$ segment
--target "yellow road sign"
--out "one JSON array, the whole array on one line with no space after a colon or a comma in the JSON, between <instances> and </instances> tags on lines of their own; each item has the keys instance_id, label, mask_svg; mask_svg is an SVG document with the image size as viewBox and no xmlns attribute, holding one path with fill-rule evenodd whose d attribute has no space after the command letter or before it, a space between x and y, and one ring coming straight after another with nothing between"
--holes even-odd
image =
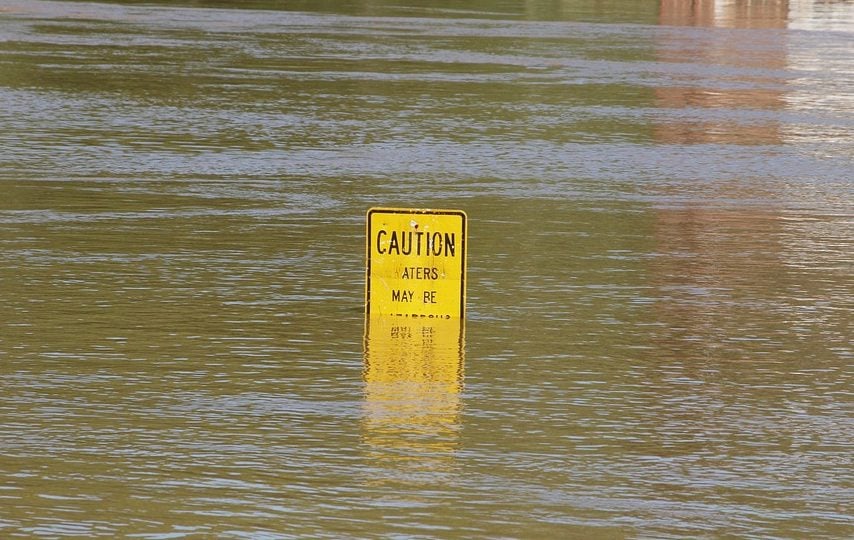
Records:
<instances>
[{"instance_id":1,"label":"yellow road sign","mask_svg":"<svg viewBox=\"0 0 854 540\"><path fill-rule=\"evenodd\" d=\"M380 315L448 319L465 317L466 230L466 214L459 210L402 209L398 208L371 208L367 215L367 242L366 315L375 316Z\"/></svg>"}]
</instances>

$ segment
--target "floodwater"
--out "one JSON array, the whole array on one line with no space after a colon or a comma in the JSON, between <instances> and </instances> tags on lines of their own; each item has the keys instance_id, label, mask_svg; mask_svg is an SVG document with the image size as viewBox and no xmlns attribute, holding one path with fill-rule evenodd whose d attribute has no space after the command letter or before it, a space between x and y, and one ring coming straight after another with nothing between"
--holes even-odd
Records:
<instances>
[{"instance_id":1,"label":"floodwater","mask_svg":"<svg viewBox=\"0 0 854 540\"><path fill-rule=\"evenodd\" d=\"M0 3L0 538L17 538L849 538L854 536L854 383L851 322L854 302L854 3L829 1L521 0L453 2L446 0L80 2L5 0ZM377 326L364 336L365 213L372 205L460 209L469 214L466 327L408 322Z\"/></svg>"}]
</instances>

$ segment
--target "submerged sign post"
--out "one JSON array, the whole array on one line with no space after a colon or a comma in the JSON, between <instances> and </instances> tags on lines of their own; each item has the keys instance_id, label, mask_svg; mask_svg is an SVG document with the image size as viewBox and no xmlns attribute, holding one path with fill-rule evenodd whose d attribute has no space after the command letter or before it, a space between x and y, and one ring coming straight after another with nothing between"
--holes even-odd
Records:
<instances>
[{"instance_id":1,"label":"submerged sign post","mask_svg":"<svg viewBox=\"0 0 854 540\"><path fill-rule=\"evenodd\" d=\"M463 211L389 208L371 208L367 215L367 240L366 315L373 317L377 315L442 319L465 319L466 245L466 216Z\"/></svg>"}]
</instances>

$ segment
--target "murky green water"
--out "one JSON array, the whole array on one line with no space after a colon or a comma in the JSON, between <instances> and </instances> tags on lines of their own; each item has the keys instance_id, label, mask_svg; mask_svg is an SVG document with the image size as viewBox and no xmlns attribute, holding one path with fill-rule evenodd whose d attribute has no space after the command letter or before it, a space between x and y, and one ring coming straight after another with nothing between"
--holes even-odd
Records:
<instances>
[{"instance_id":1,"label":"murky green water","mask_svg":"<svg viewBox=\"0 0 854 540\"><path fill-rule=\"evenodd\" d=\"M5 0L0 9L0 537L267 538L846 538L854 535L854 439L852 347L854 212L854 7L850 2L506 1L65 2ZM363 336L365 210L374 205L459 208L469 215L468 314L465 330L396 326Z\"/></svg>"}]
</instances>

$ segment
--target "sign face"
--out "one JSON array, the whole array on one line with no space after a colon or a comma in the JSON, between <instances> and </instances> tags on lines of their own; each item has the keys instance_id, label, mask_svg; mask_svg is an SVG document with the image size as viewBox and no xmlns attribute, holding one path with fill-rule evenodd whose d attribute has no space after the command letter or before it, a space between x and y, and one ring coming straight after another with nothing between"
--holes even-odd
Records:
<instances>
[{"instance_id":1,"label":"sign face","mask_svg":"<svg viewBox=\"0 0 854 540\"><path fill-rule=\"evenodd\" d=\"M466 214L458 210L444 210L373 208L367 214L367 242L366 315L373 317L378 315L404 317L418 317L448 319L465 317L466 230Z\"/></svg>"}]
</instances>

